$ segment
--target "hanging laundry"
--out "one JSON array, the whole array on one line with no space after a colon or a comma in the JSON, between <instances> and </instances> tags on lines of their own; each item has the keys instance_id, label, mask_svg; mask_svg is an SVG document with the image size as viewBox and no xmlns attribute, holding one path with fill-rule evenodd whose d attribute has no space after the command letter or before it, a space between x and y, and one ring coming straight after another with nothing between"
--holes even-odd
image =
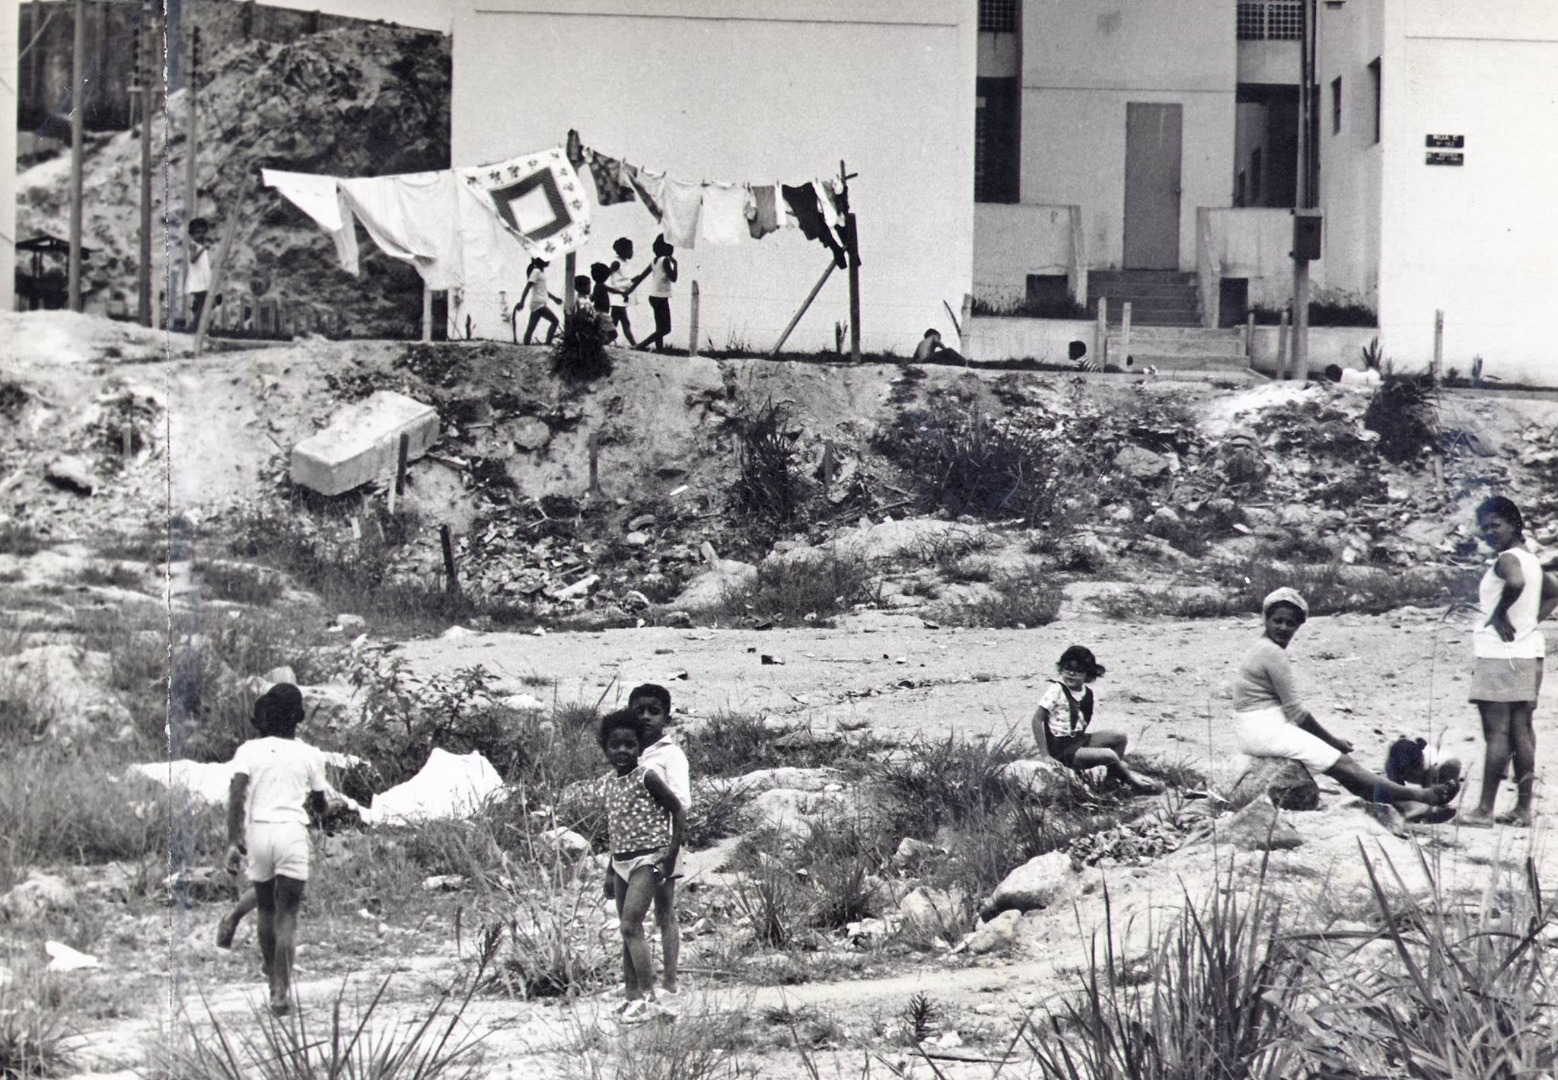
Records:
<instances>
[{"instance_id":1,"label":"hanging laundry","mask_svg":"<svg viewBox=\"0 0 1558 1080\"><path fill-rule=\"evenodd\" d=\"M623 179L623 167L620 161L597 153L592 150L585 150L585 158L596 189L597 205L604 206L635 201L634 189Z\"/></svg>"},{"instance_id":2,"label":"hanging laundry","mask_svg":"<svg viewBox=\"0 0 1558 1080\"><path fill-rule=\"evenodd\" d=\"M459 299L451 298L451 312L457 327L464 327L466 317L470 315L473 336L508 340L513 333L512 310L524 288L534 251L521 237L510 229L494 211L492 202L479 185L457 184L457 222L461 238L464 290ZM552 280L556 283L562 275L556 273Z\"/></svg>"},{"instance_id":3,"label":"hanging laundry","mask_svg":"<svg viewBox=\"0 0 1558 1080\"><path fill-rule=\"evenodd\" d=\"M577 249L590 234L590 214L582 183L561 150L553 148L491 165L454 170L462 183L482 192L495 215L539 257L548 259Z\"/></svg>"},{"instance_id":4,"label":"hanging laundry","mask_svg":"<svg viewBox=\"0 0 1558 1080\"><path fill-rule=\"evenodd\" d=\"M262 183L275 189L305 213L330 235L334 243L341 266L354 275L359 274L359 257L354 218L345 206L336 177L262 169Z\"/></svg>"},{"instance_id":5,"label":"hanging laundry","mask_svg":"<svg viewBox=\"0 0 1558 1080\"><path fill-rule=\"evenodd\" d=\"M746 212L751 193L745 185L710 183L703 188L700 224L702 238L708 245L721 246L734 245L750 237Z\"/></svg>"},{"instance_id":6,"label":"hanging laundry","mask_svg":"<svg viewBox=\"0 0 1558 1080\"><path fill-rule=\"evenodd\" d=\"M565 149L567 160L576 171L584 165L586 152L583 147L581 138L576 130L570 128L566 138Z\"/></svg>"},{"instance_id":7,"label":"hanging laundry","mask_svg":"<svg viewBox=\"0 0 1558 1080\"><path fill-rule=\"evenodd\" d=\"M665 173L635 166L622 161L622 174L656 221L663 220L662 208L664 201Z\"/></svg>"},{"instance_id":8,"label":"hanging laundry","mask_svg":"<svg viewBox=\"0 0 1558 1080\"><path fill-rule=\"evenodd\" d=\"M776 199L777 190L775 185L761 185L749 188L751 197L747 207L748 228L750 236L755 240L781 228L779 211Z\"/></svg>"},{"instance_id":9,"label":"hanging laundry","mask_svg":"<svg viewBox=\"0 0 1558 1080\"><path fill-rule=\"evenodd\" d=\"M361 221L377 245L389 256L413 263L430 289L439 290L460 286L462 273L460 235L455 219L455 174L448 170L381 177L342 179L337 182L348 207Z\"/></svg>"},{"instance_id":10,"label":"hanging laundry","mask_svg":"<svg viewBox=\"0 0 1558 1080\"><path fill-rule=\"evenodd\" d=\"M815 178L814 187L819 197L819 204L825 220L832 228L839 229L844 223L841 190L841 186L838 180L830 178Z\"/></svg>"},{"instance_id":11,"label":"hanging laundry","mask_svg":"<svg viewBox=\"0 0 1558 1080\"><path fill-rule=\"evenodd\" d=\"M666 240L674 245L690 249L695 247L703 198L703 184L683 181L667 176L665 180L662 223Z\"/></svg>"},{"instance_id":12,"label":"hanging laundry","mask_svg":"<svg viewBox=\"0 0 1558 1080\"><path fill-rule=\"evenodd\" d=\"M814 184L808 183L800 186L781 185L781 191L786 202L804 236L808 239L819 240L833 253L836 265L840 268L847 267L847 258L844 250L823 216Z\"/></svg>"}]
</instances>

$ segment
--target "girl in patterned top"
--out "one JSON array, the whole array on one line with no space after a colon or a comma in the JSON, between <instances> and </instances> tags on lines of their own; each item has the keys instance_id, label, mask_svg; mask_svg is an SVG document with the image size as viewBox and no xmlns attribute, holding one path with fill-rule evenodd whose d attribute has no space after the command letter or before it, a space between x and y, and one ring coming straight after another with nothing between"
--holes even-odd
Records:
<instances>
[{"instance_id":1,"label":"girl in patterned top","mask_svg":"<svg viewBox=\"0 0 1558 1080\"><path fill-rule=\"evenodd\" d=\"M1089 684L1106 671L1087 647L1072 645L1064 651L1057 666L1060 679L1050 681L1033 717L1032 723L1036 741L1042 741L1049 755L1061 764L1078 771L1101 766L1137 793L1154 794L1161 792L1161 786L1132 772L1123 761L1128 739L1123 733L1108 731L1087 731L1093 715L1094 696Z\"/></svg>"},{"instance_id":2,"label":"girl in patterned top","mask_svg":"<svg viewBox=\"0 0 1558 1080\"><path fill-rule=\"evenodd\" d=\"M598 740L614 770L602 780L611 855L607 879L610 896L615 900L624 944L625 1002L623 1020L642 1020L647 1014L646 1000L653 1001L653 965L644 930L644 920L661 882L671 878L683 840L686 810L658 771L648 770L638 761L645 741L640 720L630 710L618 710L601 717Z\"/></svg>"}]
</instances>

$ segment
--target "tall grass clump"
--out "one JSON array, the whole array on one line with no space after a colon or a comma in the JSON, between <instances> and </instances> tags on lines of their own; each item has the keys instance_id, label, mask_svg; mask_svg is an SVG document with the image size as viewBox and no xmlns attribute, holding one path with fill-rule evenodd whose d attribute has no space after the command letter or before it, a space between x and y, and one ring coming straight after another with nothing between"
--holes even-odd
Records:
<instances>
[{"instance_id":1,"label":"tall grass clump","mask_svg":"<svg viewBox=\"0 0 1558 1080\"><path fill-rule=\"evenodd\" d=\"M1439 445L1438 392L1431 375L1399 375L1387 373L1372 397L1363 417L1365 427L1379 434L1379 451L1387 459L1398 462L1408 461Z\"/></svg>"},{"instance_id":2,"label":"tall grass clump","mask_svg":"<svg viewBox=\"0 0 1558 1080\"><path fill-rule=\"evenodd\" d=\"M1052 1080L1283 1080L1298 1075L1289 1017L1304 991L1305 964L1280 935L1281 909L1266 891L1264 861L1252 896L1244 899L1235 887L1231 863L1226 883L1215 883L1207 900L1197 904L1189 897L1177 918L1153 936L1145 974L1134 972L1125 953L1126 934L1116 927L1106 890L1102 950L1095 934L1081 983L1058 1008L1023 1030L1041 1075Z\"/></svg>"},{"instance_id":3,"label":"tall grass clump","mask_svg":"<svg viewBox=\"0 0 1558 1080\"><path fill-rule=\"evenodd\" d=\"M75 1071L73 1057L69 1050L70 1024L65 1012L42 1003L46 995L40 992L24 993L24 988L14 981L0 985L0 1080L39 1080L66 1075Z\"/></svg>"},{"instance_id":4,"label":"tall grass clump","mask_svg":"<svg viewBox=\"0 0 1558 1080\"><path fill-rule=\"evenodd\" d=\"M1004 576L993 581L989 592L976 598L946 602L932 608L931 613L942 625L999 629L1027 629L1047 625L1058 617L1062 600L1062 591L1050 582L1027 576Z\"/></svg>"},{"instance_id":5,"label":"tall grass clump","mask_svg":"<svg viewBox=\"0 0 1558 1080\"><path fill-rule=\"evenodd\" d=\"M553 372L566 380L577 382L589 382L610 374L614 366L606 347L612 339L611 327L608 321L589 311L576 310L565 317L562 328L553 347L551 360Z\"/></svg>"},{"instance_id":6,"label":"tall grass clump","mask_svg":"<svg viewBox=\"0 0 1558 1080\"><path fill-rule=\"evenodd\" d=\"M445 990L427 1010L407 1019L385 1015L382 1007L390 981L387 976L364 1006L348 1002L344 984L319 1025L310 1018L320 1013L301 1008L284 1017L275 1017L260 1003L244 1021L223 1020L207 1006L210 1030L190 1034L184 1041L157 1050L150 1073L185 1080L311 1080L319 1077L346 1080L463 1080L476 1074L480 1061L481 1039L463 1018L479 980L473 979L463 997Z\"/></svg>"},{"instance_id":7,"label":"tall grass clump","mask_svg":"<svg viewBox=\"0 0 1558 1080\"><path fill-rule=\"evenodd\" d=\"M717 612L728 618L750 617L758 620L790 624L816 620L851 611L855 605L876 602L879 594L878 574L869 559L853 551L834 549L800 558L770 558L758 564L755 577L749 582L727 590L721 599Z\"/></svg>"},{"instance_id":8,"label":"tall grass clump","mask_svg":"<svg viewBox=\"0 0 1558 1080\"><path fill-rule=\"evenodd\" d=\"M587 872L587 864L540 868L538 883L517 884L499 894L511 914L508 920L484 924L478 942L481 991L524 999L574 997L598 988L612 977L621 953L616 932L607 930L601 916L601 878Z\"/></svg>"},{"instance_id":9,"label":"tall grass clump","mask_svg":"<svg viewBox=\"0 0 1558 1080\"><path fill-rule=\"evenodd\" d=\"M768 721L761 714L721 712L686 733L682 743L694 777L734 778L756 770L789 766L803 768L848 765L879 747L877 741L865 734L818 733L806 725Z\"/></svg>"},{"instance_id":10,"label":"tall grass clump","mask_svg":"<svg viewBox=\"0 0 1558 1080\"><path fill-rule=\"evenodd\" d=\"M746 409L731 418L730 426L734 434L737 453L738 475L730 493L732 508L748 520L775 530L794 521L802 508L810 487L800 468L797 447L801 429L785 406L769 398L762 405Z\"/></svg>"}]
</instances>

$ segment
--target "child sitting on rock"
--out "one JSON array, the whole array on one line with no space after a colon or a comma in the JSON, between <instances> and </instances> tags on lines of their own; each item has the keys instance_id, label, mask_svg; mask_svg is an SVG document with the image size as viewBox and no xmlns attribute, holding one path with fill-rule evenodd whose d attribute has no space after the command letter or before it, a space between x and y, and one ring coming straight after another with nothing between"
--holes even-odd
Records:
<instances>
[{"instance_id":1,"label":"child sitting on rock","mask_svg":"<svg viewBox=\"0 0 1558 1080\"><path fill-rule=\"evenodd\" d=\"M671 695L668 689L657 684L643 684L634 688L629 695L628 708L638 720L645 745L639 759L642 766L659 774L687 812L691 809L690 767L685 751L665 735L665 728L671 721ZM661 938L663 959L662 988L666 994L676 995L680 937L675 905L675 884L681 873L678 865L669 876L659 882L654 898L655 919Z\"/></svg>"},{"instance_id":2,"label":"child sitting on rock","mask_svg":"<svg viewBox=\"0 0 1558 1080\"><path fill-rule=\"evenodd\" d=\"M261 737L244 742L235 753L227 816L229 844L225 862L229 873L236 873L243 856L247 854L259 912L258 934L264 971L270 984L270 1011L279 1016L288 1014L298 912L309 873L310 852L308 830L310 812L321 818L326 811L324 757L319 750L295 738L295 731L304 718L303 696L295 684L279 683L263 694L254 707L254 724Z\"/></svg>"},{"instance_id":3,"label":"child sitting on rock","mask_svg":"<svg viewBox=\"0 0 1558 1080\"><path fill-rule=\"evenodd\" d=\"M646 768L640 759L647 736L633 711L624 708L602 716L597 738L613 770L602 781L611 856L607 876L607 888L616 905L624 948L625 1001L621 1013L624 1023L648 1020L654 1003L653 964L644 933L644 920L660 886L672 879L685 830L685 809L659 771Z\"/></svg>"},{"instance_id":4,"label":"child sitting on rock","mask_svg":"<svg viewBox=\"0 0 1558 1080\"><path fill-rule=\"evenodd\" d=\"M1110 731L1088 731L1094 712L1094 693L1088 685L1105 672L1090 650L1074 644L1064 651L1057 665L1059 680L1050 680L1031 721L1035 739L1043 743L1049 756L1067 767L1079 771L1101 766L1138 794L1156 794L1162 791L1161 785L1133 773L1123 761L1128 739L1123 733Z\"/></svg>"}]
</instances>

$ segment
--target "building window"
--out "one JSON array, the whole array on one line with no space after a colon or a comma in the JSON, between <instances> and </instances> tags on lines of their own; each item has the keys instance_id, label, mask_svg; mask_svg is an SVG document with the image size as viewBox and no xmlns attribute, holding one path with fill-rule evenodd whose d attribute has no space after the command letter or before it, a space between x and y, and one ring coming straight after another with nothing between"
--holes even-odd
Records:
<instances>
[{"instance_id":1,"label":"building window","mask_svg":"<svg viewBox=\"0 0 1558 1080\"><path fill-rule=\"evenodd\" d=\"M978 29L983 32L1016 32L1018 19L1019 0L979 0L978 11L979 22Z\"/></svg>"},{"instance_id":2,"label":"building window","mask_svg":"<svg viewBox=\"0 0 1558 1080\"><path fill-rule=\"evenodd\" d=\"M976 110L974 139L975 161L975 200L983 202L1019 202L1020 135L1018 109L1018 80L1014 78L978 78L976 86Z\"/></svg>"},{"instance_id":3,"label":"building window","mask_svg":"<svg viewBox=\"0 0 1558 1080\"><path fill-rule=\"evenodd\" d=\"M1300 40L1302 32L1303 18L1301 0L1242 0L1237 4L1236 15L1237 36L1239 40Z\"/></svg>"},{"instance_id":4,"label":"building window","mask_svg":"<svg viewBox=\"0 0 1558 1080\"><path fill-rule=\"evenodd\" d=\"M1339 76L1331 82L1331 114L1333 135L1340 133L1342 126L1342 78Z\"/></svg>"},{"instance_id":5,"label":"building window","mask_svg":"<svg viewBox=\"0 0 1558 1080\"><path fill-rule=\"evenodd\" d=\"M1382 78L1381 59L1378 57L1367 66L1370 80L1372 93L1373 121L1373 142L1377 144L1381 141L1382 91Z\"/></svg>"}]
</instances>

